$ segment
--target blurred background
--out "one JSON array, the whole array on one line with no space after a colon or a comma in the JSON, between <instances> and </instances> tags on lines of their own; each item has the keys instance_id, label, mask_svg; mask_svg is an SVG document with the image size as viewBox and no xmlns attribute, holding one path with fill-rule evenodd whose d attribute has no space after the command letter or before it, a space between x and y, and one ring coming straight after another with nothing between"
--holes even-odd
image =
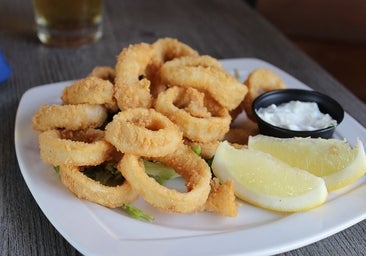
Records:
<instances>
[{"instance_id":1,"label":"blurred background","mask_svg":"<svg viewBox=\"0 0 366 256\"><path fill-rule=\"evenodd\" d=\"M302 1L294 0L247 0L251 5L271 23L285 34L296 45L310 56L314 60L354 93L359 98L366 104L366 0L306 0Z\"/></svg>"}]
</instances>

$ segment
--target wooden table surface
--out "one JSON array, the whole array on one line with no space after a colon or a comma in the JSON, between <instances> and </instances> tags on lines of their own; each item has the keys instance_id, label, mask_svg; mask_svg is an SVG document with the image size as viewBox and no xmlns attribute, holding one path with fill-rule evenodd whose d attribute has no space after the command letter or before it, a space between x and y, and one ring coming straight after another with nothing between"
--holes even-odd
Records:
<instances>
[{"instance_id":1,"label":"wooden table surface","mask_svg":"<svg viewBox=\"0 0 366 256\"><path fill-rule=\"evenodd\" d=\"M39 208L25 183L18 166L14 144L14 129L15 117L20 98L26 90L38 85L84 77L96 65L114 65L117 55L122 48L137 42L152 42L159 38L168 36L176 38L188 44L203 54L208 54L220 59L253 57L265 60L282 69L311 87L328 94L340 102L346 111L366 127L366 106L314 62L295 47L278 31L241 0L157 0L153 1L131 0L105 0L104 35L98 43L77 48L54 48L41 45L36 38L31 1L12 0L0 2L0 50L6 58L13 72L9 80L0 85L0 145L1 149L0 160L0 255L76 255L80 254L58 233ZM366 221L364 220L343 231L322 240L298 249L283 253L283 255L366 255Z\"/></svg>"}]
</instances>

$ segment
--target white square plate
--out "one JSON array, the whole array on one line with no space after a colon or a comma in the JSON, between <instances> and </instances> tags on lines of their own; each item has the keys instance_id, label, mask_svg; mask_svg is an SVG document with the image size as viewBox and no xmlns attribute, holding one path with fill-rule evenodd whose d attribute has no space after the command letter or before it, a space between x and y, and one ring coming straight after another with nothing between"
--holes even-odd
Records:
<instances>
[{"instance_id":1,"label":"white square plate","mask_svg":"<svg viewBox=\"0 0 366 256\"><path fill-rule=\"evenodd\" d=\"M128 255L182 255L199 256L238 255L266 255L278 253L301 247L331 235L365 219L366 215L365 197L366 193L366 177L364 176L355 183L343 189L331 192L325 204L315 209L301 213L287 214L275 213L243 203L239 208L238 216L233 218L223 217L213 213L175 214L163 213L151 207L140 198L135 204L156 218L151 224L130 218L120 209L109 209L77 198L62 185L57 174L53 171L51 166L45 164L40 160L37 134L32 128L32 117L41 104L61 103L60 96L64 87L70 85L72 81L68 81L35 87L25 92L19 104L15 126L15 146L20 169L28 187L40 207L49 220L68 242L84 255L118 255L122 253ZM221 61L228 71L238 73L242 82L254 68L262 67L271 69L281 76L288 88L297 88L310 89L306 85L269 63L256 59L227 59ZM366 129L346 113L343 123L337 128L335 137L347 139L353 145L357 138L366 143Z\"/></svg>"}]
</instances>

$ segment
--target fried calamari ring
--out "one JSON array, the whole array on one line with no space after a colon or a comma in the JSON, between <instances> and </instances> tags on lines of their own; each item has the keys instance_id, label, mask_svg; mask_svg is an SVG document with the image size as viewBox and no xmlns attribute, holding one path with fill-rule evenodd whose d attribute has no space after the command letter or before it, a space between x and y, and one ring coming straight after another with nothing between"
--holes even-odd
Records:
<instances>
[{"instance_id":1,"label":"fried calamari ring","mask_svg":"<svg viewBox=\"0 0 366 256\"><path fill-rule=\"evenodd\" d=\"M138 192L134 191L128 181L126 181L121 185L113 187L104 185L99 182L92 179L88 177L81 172L82 167L66 165L60 165L60 177L63 184L80 199L85 199L99 204L107 207L112 208L120 207L127 203L133 202L138 196Z\"/></svg>"},{"instance_id":2,"label":"fried calamari ring","mask_svg":"<svg viewBox=\"0 0 366 256\"><path fill-rule=\"evenodd\" d=\"M152 44L155 52L152 65L148 66L147 72L147 76L151 82L150 89L152 95L155 99L159 93L167 89L166 85L161 78L159 71L162 65L166 62L174 59L188 56L192 56L196 57L199 56L198 52L193 49L189 46L175 39L167 37L168 38L163 38L159 39Z\"/></svg>"},{"instance_id":3,"label":"fried calamari ring","mask_svg":"<svg viewBox=\"0 0 366 256\"><path fill-rule=\"evenodd\" d=\"M40 156L43 161L54 166L63 165L73 165L77 166L90 165L97 165L109 159L114 151L114 147L109 143L104 140L104 131L93 129L86 129L88 130L70 131L50 130L42 132L39 135Z\"/></svg>"},{"instance_id":4,"label":"fried calamari ring","mask_svg":"<svg viewBox=\"0 0 366 256\"><path fill-rule=\"evenodd\" d=\"M229 129L231 118L227 110L201 92L200 92L193 88L172 87L164 92L159 94L155 104L155 109L165 115L182 130L185 137L193 141L207 142L222 139L224 135ZM205 100L203 104L199 103L195 105L195 101L191 100L198 95L196 94L203 96Z\"/></svg>"},{"instance_id":5,"label":"fried calamari ring","mask_svg":"<svg viewBox=\"0 0 366 256\"><path fill-rule=\"evenodd\" d=\"M186 184L187 192L180 192L174 189L170 189L161 185L152 178L147 175L145 171L142 159L138 156L130 154L125 154L117 167L121 171L123 175L130 183L134 190L138 191L141 196L149 203L153 206L167 212L188 213L201 210L207 199L210 189L211 172L209 167L205 161L194 153L191 149L183 144L181 144L176 151L156 160L171 167L186 180Z\"/></svg>"},{"instance_id":6,"label":"fried calamari ring","mask_svg":"<svg viewBox=\"0 0 366 256\"><path fill-rule=\"evenodd\" d=\"M114 98L114 86L110 81L101 79L101 78L91 76L77 81L63 90L61 97L63 104L97 104L104 105L108 109L114 112L118 110L118 107Z\"/></svg>"},{"instance_id":7,"label":"fried calamari ring","mask_svg":"<svg viewBox=\"0 0 366 256\"><path fill-rule=\"evenodd\" d=\"M95 77L110 81L110 82L114 83L115 77L115 71L112 67L106 66L97 66L89 73L87 77Z\"/></svg>"},{"instance_id":8,"label":"fried calamari ring","mask_svg":"<svg viewBox=\"0 0 366 256\"><path fill-rule=\"evenodd\" d=\"M105 138L121 152L135 154L147 157L152 157L163 156L175 150L182 140L182 133L177 126L166 117L153 109L135 108L122 111L115 115L110 123L109 122L105 129Z\"/></svg>"},{"instance_id":9,"label":"fried calamari ring","mask_svg":"<svg viewBox=\"0 0 366 256\"><path fill-rule=\"evenodd\" d=\"M175 67L184 66L197 66L210 67L208 66L215 67L221 69L223 68L221 63L216 59L210 56L206 55L199 56L195 55L190 55L188 56L178 57L171 60L170 61L171 66L177 66ZM165 91L168 87L165 82L164 79L160 73L160 67L162 64L159 67L152 71L150 77L152 78L153 84L152 89L152 93L155 98L157 97L159 93Z\"/></svg>"},{"instance_id":10,"label":"fried calamari ring","mask_svg":"<svg viewBox=\"0 0 366 256\"><path fill-rule=\"evenodd\" d=\"M197 51L193 49L188 45L183 43L176 39L167 37L168 38L163 38L159 39L152 44L158 58L158 59L154 61L158 61L160 65L161 64L167 61L185 56L197 56L199 55Z\"/></svg>"},{"instance_id":11,"label":"fried calamari ring","mask_svg":"<svg viewBox=\"0 0 366 256\"><path fill-rule=\"evenodd\" d=\"M261 94L265 92L277 89L281 89L285 88L285 84L279 75L268 69L262 68L258 68L251 72L247 78L244 83L248 88L248 92L243 101L242 105L249 119L255 122L257 122L252 112L252 104L255 99Z\"/></svg>"},{"instance_id":12,"label":"fried calamari ring","mask_svg":"<svg viewBox=\"0 0 366 256\"><path fill-rule=\"evenodd\" d=\"M147 68L152 62L153 57L155 53L153 48L151 45L144 43L138 43L140 44L135 44L123 49L118 57L115 69L116 74L115 81L115 96L118 105L121 110L140 107L149 108L152 103L152 97L150 93L150 81L146 77Z\"/></svg>"},{"instance_id":13,"label":"fried calamari ring","mask_svg":"<svg viewBox=\"0 0 366 256\"><path fill-rule=\"evenodd\" d=\"M218 68L210 66L206 67L202 66L176 66L174 61L167 61L161 68L160 73L165 83L172 86L192 87L208 93L220 104L229 110L235 109L242 101L247 91L246 86L241 83L227 72Z\"/></svg>"},{"instance_id":14,"label":"fried calamari ring","mask_svg":"<svg viewBox=\"0 0 366 256\"><path fill-rule=\"evenodd\" d=\"M37 110L32 119L33 125L33 129L37 131L43 131L61 128L61 129L76 130L99 127L103 124L107 117L107 110L103 106L99 105L84 104L72 105L43 105Z\"/></svg>"}]
</instances>

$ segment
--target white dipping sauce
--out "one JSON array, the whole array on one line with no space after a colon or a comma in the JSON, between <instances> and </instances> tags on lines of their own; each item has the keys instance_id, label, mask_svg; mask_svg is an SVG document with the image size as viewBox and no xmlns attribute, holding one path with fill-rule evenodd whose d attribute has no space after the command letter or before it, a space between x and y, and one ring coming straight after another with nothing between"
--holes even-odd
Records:
<instances>
[{"instance_id":1,"label":"white dipping sauce","mask_svg":"<svg viewBox=\"0 0 366 256\"><path fill-rule=\"evenodd\" d=\"M337 121L332 118L329 114L325 114L321 113L316 102L311 102L292 101L278 105L273 104L265 108L260 108L256 111L259 116L265 121L275 126L291 130L298 131L311 131L325 128L337 125Z\"/></svg>"}]
</instances>

